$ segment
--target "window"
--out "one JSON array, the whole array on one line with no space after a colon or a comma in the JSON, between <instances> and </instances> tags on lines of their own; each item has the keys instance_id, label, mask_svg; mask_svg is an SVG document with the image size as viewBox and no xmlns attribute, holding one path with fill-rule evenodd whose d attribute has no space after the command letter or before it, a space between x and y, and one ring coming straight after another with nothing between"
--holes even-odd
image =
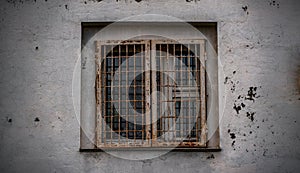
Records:
<instances>
[{"instance_id":1,"label":"window","mask_svg":"<svg viewBox=\"0 0 300 173\"><path fill-rule=\"evenodd\" d=\"M166 40L154 40L102 41L95 41L96 49L97 72L96 79L96 105L97 109L96 140L97 148L125 147L206 147L207 126L206 123L206 96L205 73L205 40L182 40L178 41Z\"/></svg>"},{"instance_id":2,"label":"window","mask_svg":"<svg viewBox=\"0 0 300 173\"><path fill-rule=\"evenodd\" d=\"M77 87L80 95L78 106L80 111L80 151L90 150L94 151L124 149L142 150L146 148L164 150L190 149L194 151L219 150L219 98L223 98L219 94L219 71L217 51L217 23L182 23L142 22L98 23L88 22L82 24L81 68L77 71L81 76L74 78L79 80Z\"/></svg>"}]
</instances>

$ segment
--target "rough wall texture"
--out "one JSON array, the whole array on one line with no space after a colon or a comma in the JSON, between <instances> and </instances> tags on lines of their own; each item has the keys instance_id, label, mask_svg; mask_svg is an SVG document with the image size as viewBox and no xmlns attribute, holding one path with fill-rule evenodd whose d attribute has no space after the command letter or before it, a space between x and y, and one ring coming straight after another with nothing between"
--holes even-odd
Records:
<instances>
[{"instance_id":1,"label":"rough wall texture","mask_svg":"<svg viewBox=\"0 0 300 173\"><path fill-rule=\"evenodd\" d=\"M300 135L299 130L300 94L300 21L299 1L293 0L252 0L230 0L226 1L208 0L114 0L5 0L0 2L0 55L1 59L0 110L0 172L162 172L300 172ZM132 161L119 159L104 153L79 153L79 124L74 112L72 96L72 84L73 70L80 55L81 43L81 22L96 21L113 21L138 14L161 14L173 16L186 21L218 21L219 61L223 66L224 76L219 79L225 89L221 95L226 95L226 100L219 104L226 109L221 113L220 130L222 151L215 153L193 153L173 152L154 159L142 161Z\"/></svg>"}]
</instances>

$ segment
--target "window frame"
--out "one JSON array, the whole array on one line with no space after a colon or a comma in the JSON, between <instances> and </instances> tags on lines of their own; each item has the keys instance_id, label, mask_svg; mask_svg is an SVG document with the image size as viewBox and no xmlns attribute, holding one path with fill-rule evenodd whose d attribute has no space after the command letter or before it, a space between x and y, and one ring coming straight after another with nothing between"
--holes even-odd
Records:
<instances>
[{"instance_id":1,"label":"window frame","mask_svg":"<svg viewBox=\"0 0 300 173\"><path fill-rule=\"evenodd\" d=\"M136 26L143 26L142 31L143 32L153 31L157 32L157 27L164 30L169 30L166 32L171 32L181 24L181 21L167 22L145 21L120 22L119 24L115 25L115 21L101 21L97 22L91 21L83 21L81 24L81 53L79 56L81 57L76 66L76 73L80 76L72 83L75 84L73 94L78 95L73 102L74 104L76 117L80 124L79 130L80 134L79 138L80 142L78 147L80 152L100 152L107 151L96 147L96 122L95 85L95 66L96 68L94 57L94 41L105 38L110 38L106 40L111 40L112 38L121 39L132 38L136 37ZM222 79L223 74L221 68L219 53L219 31L221 24L217 21L186 21L186 23L195 29L191 30L191 34L195 30L201 32L204 36L191 36L190 32L182 32L182 34L170 36L175 40L189 38L205 38L207 41L207 55L206 68L208 80L206 84L207 86L207 125L208 135L207 148L182 148L180 147L174 148L170 151L199 152L212 152L221 151L221 143L219 126L222 116L224 98L222 89L224 87ZM137 148L131 149L127 148L126 151L133 151L142 149L144 151L160 150L165 148L150 148L150 150L146 148ZM106 32L105 28L112 25L116 30L109 31L106 35L100 36L99 34L102 30ZM116 32L119 28L125 26L124 32L120 33ZM124 37L123 33L128 35ZM118 150L118 148L114 148L113 150ZM114 32L116 34L109 35ZM123 149L118 151L124 151Z\"/></svg>"}]
</instances>

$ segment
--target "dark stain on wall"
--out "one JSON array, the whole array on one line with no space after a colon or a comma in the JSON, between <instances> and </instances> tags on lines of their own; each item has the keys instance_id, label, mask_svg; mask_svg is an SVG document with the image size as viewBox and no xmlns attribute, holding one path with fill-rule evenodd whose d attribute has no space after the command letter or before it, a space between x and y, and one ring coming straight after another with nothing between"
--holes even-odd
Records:
<instances>
[{"instance_id":1,"label":"dark stain on wall","mask_svg":"<svg viewBox=\"0 0 300 173\"><path fill-rule=\"evenodd\" d=\"M230 89L232 93L236 90L236 85L239 84L239 81L233 82L235 81L231 80L234 76L236 73L236 71L233 71L233 75L230 75L230 78L229 76L225 77L224 84L230 84L231 85L231 88ZM230 80L230 83L229 82Z\"/></svg>"},{"instance_id":2,"label":"dark stain on wall","mask_svg":"<svg viewBox=\"0 0 300 173\"><path fill-rule=\"evenodd\" d=\"M261 96L257 96L256 90L257 92L257 87L249 87L248 93L246 97L245 96L245 100L250 100L254 102L255 102L255 98L257 98Z\"/></svg>"},{"instance_id":3,"label":"dark stain on wall","mask_svg":"<svg viewBox=\"0 0 300 173\"><path fill-rule=\"evenodd\" d=\"M241 106L236 106L238 105L234 104L233 108L237 113L238 115L239 113L240 110L241 112Z\"/></svg>"},{"instance_id":4,"label":"dark stain on wall","mask_svg":"<svg viewBox=\"0 0 300 173\"><path fill-rule=\"evenodd\" d=\"M248 6L243 6L242 9L246 12L248 10Z\"/></svg>"},{"instance_id":5,"label":"dark stain on wall","mask_svg":"<svg viewBox=\"0 0 300 173\"><path fill-rule=\"evenodd\" d=\"M212 154L207 157L208 160L213 159L215 159L215 156Z\"/></svg>"},{"instance_id":6,"label":"dark stain on wall","mask_svg":"<svg viewBox=\"0 0 300 173\"><path fill-rule=\"evenodd\" d=\"M86 4L87 4L87 1L92 2L102 2L102 0L88 0L83 2Z\"/></svg>"},{"instance_id":7,"label":"dark stain on wall","mask_svg":"<svg viewBox=\"0 0 300 173\"><path fill-rule=\"evenodd\" d=\"M227 84L229 79L229 77L225 77L224 84Z\"/></svg>"},{"instance_id":8,"label":"dark stain on wall","mask_svg":"<svg viewBox=\"0 0 300 173\"><path fill-rule=\"evenodd\" d=\"M231 139L235 139L236 137L235 133L230 133L230 135Z\"/></svg>"},{"instance_id":9,"label":"dark stain on wall","mask_svg":"<svg viewBox=\"0 0 300 173\"><path fill-rule=\"evenodd\" d=\"M200 1L202 0L186 0L186 2L190 3L191 2L195 2Z\"/></svg>"},{"instance_id":10,"label":"dark stain on wall","mask_svg":"<svg viewBox=\"0 0 300 173\"><path fill-rule=\"evenodd\" d=\"M234 147L236 141L234 139L231 145L233 146L231 147ZM235 151L235 148L234 149Z\"/></svg>"},{"instance_id":11,"label":"dark stain on wall","mask_svg":"<svg viewBox=\"0 0 300 173\"><path fill-rule=\"evenodd\" d=\"M34 122L40 122L40 120L37 116L34 120Z\"/></svg>"},{"instance_id":12,"label":"dark stain on wall","mask_svg":"<svg viewBox=\"0 0 300 173\"><path fill-rule=\"evenodd\" d=\"M270 6L279 8L280 7L280 3L275 1L275 0L271 1L269 1L269 4Z\"/></svg>"},{"instance_id":13,"label":"dark stain on wall","mask_svg":"<svg viewBox=\"0 0 300 173\"><path fill-rule=\"evenodd\" d=\"M6 117L7 121L7 122L11 124L12 122L12 118L8 117Z\"/></svg>"},{"instance_id":14,"label":"dark stain on wall","mask_svg":"<svg viewBox=\"0 0 300 173\"><path fill-rule=\"evenodd\" d=\"M134 0L138 3L142 2L142 0ZM122 0L116 0L116 2L120 2ZM131 4L131 1L130 2Z\"/></svg>"},{"instance_id":15,"label":"dark stain on wall","mask_svg":"<svg viewBox=\"0 0 300 173\"><path fill-rule=\"evenodd\" d=\"M257 98L261 97L257 95L257 91L258 87L251 87L253 86L249 87L249 89L247 93L248 94L244 96L240 95L238 96L237 100L234 101L234 105L233 108L236 112L238 115L242 109L246 107L246 104L243 102L240 101L244 98L245 100L249 100L254 102L256 98ZM249 119L253 122L254 120L254 116L255 112L247 112L246 114ZM233 86L235 90L235 85L233 85Z\"/></svg>"},{"instance_id":16,"label":"dark stain on wall","mask_svg":"<svg viewBox=\"0 0 300 173\"><path fill-rule=\"evenodd\" d=\"M232 85L231 90L232 94L234 92L236 88L236 84L232 81L231 82Z\"/></svg>"},{"instance_id":17,"label":"dark stain on wall","mask_svg":"<svg viewBox=\"0 0 300 173\"><path fill-rule=\"evenodd\" d=\"M249 14L248 7L247 5L243 6L242 7L243 11L248 15Z\"/></svg>"},{"instance_id":18,"label":"dark stain on wall","mask_svg":"<svg viewBox=\"0 0 300 173\"><path fill-rule=\"evenodd\" d=\"M243 107L247 106L243 103L241 103L241 107L245 108Z\"/></svg>"},{"instance_id":19,"label":"dark stain on wall","mask_svg":"<svg viewBox=\"0 0 300 173\"><path fill-rule=\"evenodd\" d=\"M247 112L246 115L253 123L254 119L255 112Z\"/></svg>"}]
</instances>

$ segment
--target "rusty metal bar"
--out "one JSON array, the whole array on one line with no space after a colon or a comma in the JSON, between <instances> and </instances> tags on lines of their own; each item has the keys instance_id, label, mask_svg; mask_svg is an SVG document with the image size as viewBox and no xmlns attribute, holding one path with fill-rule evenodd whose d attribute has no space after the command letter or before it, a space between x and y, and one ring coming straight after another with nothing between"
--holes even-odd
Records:
<instances>
[{"instance_id":1,"label":"rusty metal bar","mask_svg":"<svg viewBox=\"0 0 300 173\"><path fill-rule=\"evenodd\" d=\"M168 70L169 68L169 46L170 45L166 44L166 68L164 70L168 69L166 70L170 71ZM167 122L167 130L168 134L167 132L168 135L166 136L167 138L167 142L169 142L170 138L170 122L169 118L166 118ZM169 88L165 88L167 93L167 100L170 100L170 88L168 87ZM167 85L170 85L169 81L170 75L171 74L167 73L166 78ZM167 116L170 116L170 107L168 102L167 105Z\"/></svg>"},{"instance_id":2,"label":"rusty metal bar","mask_svg":"<svg viewBox=\"0 0 300 173\"><path fill-rule=\"evenodd\" d=\"M173 124L172 128L174 132L174 139L176 142L176 136L177 138L176 132L177 134L176 117L176 72L175 72L174 72L173 77L174 78L173 91L172 101L174 101L173 106L174 104L173 109L173 116L174 116L173 120ZM176 59L175 48L175 44L173 44L173 70L175 71L176 70Z\"/></svg>"},{"instance_id":3,"label":"rusty metal bar","mask_svg":"<svg viewBox=\"0 0 300 173\"><path fill-rule=\"evenodd\" d=\"M113 127L114 115L114 111L113 107L112 102L110 104L111 113L110 111L110 142L112 145L113 141L112 143L113 135ZM112 81L113 76L113 72L115 67L114 60L112 57L114 56L114 52L113 51L114 45L111 45L111 50L110 54L111 53L110 57L111 61L111 74L110 78L111 82L111 86L114 86L113 79ZM111 96L110 101L111 101L112 101L113 95L113 87L111 87L110 92L110 98Z\"/></svg>"},{"instance_id":4,"label":"rusty metal bar","mask_svg":"<svg viewBox=\"0 0 300 173\"><path fill-rule=\"evenodd\" d=\"M119 53L118 51L119 57L118 67L119 75L119 89L118 93L119 97L119 108L118 123L118 142L120 145L120 140L121 132L120 134L121 128L121 111L122 113L121 109L122 111L121 104L121 96L122 98L121 91L121 73L120 71L121 67L120 69L121 63L121 45L118 45L119 51L118 49Z\"/></svg>"},{"instance_id":5,"label":"rusty metal bar","mask_svg":"<svg viewBox=\"0 0 300 173\"><path fill-rule=\"evenodd\" d=\"M199 94L200 92L200 83L199 74L198 69L200 69L200 66L198 62L198 46L199 46L201 45L195 44L194 47L195 48L194 53L195 55L194 60L195 64L195 68L194 72L196 80L196 84L198 89L197 90ZM197 141L199 141L201 142L201 138L200 140L199 139L201 135L200 136L199 131L201 134L200 125L201 121L200 116L200 109L199 112L196 112L197 116L196 114L196 137ZM200 100L198 101L196 101L196 103L200 102L201 104ZM198 105L197 103L196 105Z\"/></svg>"},{"instance_id":6,"label":"rusty metal bar","mask_svg":"<svg viewBox=\"0 0 300 173\"><path fill-rule=\"evenodd\" d=\"M189 99L188 104L188 135L190 139L191 137L191 133L192 135L191 128L191 99L190 101L191 95L190 95L191 93L191 89L190 91L191 85L191 77L190 79L191 74L191 70L190 65L191 67L190 56L190 44L188 44L188 52L187 61L188 67L187 71L188 79L188 91L190 96L187 98Z\"/></svg>"},{"instance_id":7,"label":"rusty metal bar","mask_svg":"<svg viewBox=\"0 0 300 173\"><path fill-rule=\"evenodd\" d=\"M143 72L142 77L142 82L145 83L144 74L144 69L145 67L144 62L144 58L140 52L141 56L141 71ZM145 129L145 124L144 115L142 115L142 124L141 122L142 126L142 144L144 144L144 139L145 141L144 137ZM145 94L144 94L143 93L142 107L142 113L144 114L145 98ZM144 85L140 86L144 89L142 89L142 94L143 92L144 93L145 89L145 87L144 86L146 85ZM141 52L143 52L144 47L142 43L141 46Z\"/></svg>"},{"instance_id":8,"label":"rusty metal bar","mask_svg":"<svg viewBox=\"0 0 300 173\"><path fill-rule=\"evenodd\" d=\"M201 91L200 89L201 95L200 93L201 100L201 104L200 108L201 112L201 145L205 146L206 144L206 133L207 129L206 122L206 80L206 69L205 71L206 65L206 58L205 47L204 43L202 43L200 49L200 61L201 65L200 66L200 73Z\"/></svg>"},{"instance_id":9,"label":"rusty metal bar","mask_svg":"<svg viewBox=\"0 0 300 173\"><path fill-rule=\"evenodd\" d=\"M102 112L101 105L102 97L101 92L102 92L101 88L102 84L101 78L101 45L99 42L95 41L96 48L95 49L95 55L97 67L96 82L96 108L97 116L96 133L96 146L99 147L102 141L101 142L102 136L102 121L101 110Z\"/></svg>"},{"instance_id":10,"label":"rusty metal bar","mask_svg":"<svg viewBox=\"0 0 300 173\"><path fill-rule=\"evenodd\" d=\"M133 53L134 63L134 100L136 100L136 62L135 47L135 43L133 46L134 55ZM133 133L134 137L134 143L136 143L136 132L137 134L136 127L136 120L137 116L136 118L136 113L134 113L134 128L133 126L134 130L134 135ZM134 110L136 110L136 102L134 102Z\"/></svg>"},{"instance_id":11,"label":"rusty metal bar","mask_svg":"<svg viewBox=\"0 0 300 173\"><path fill-rule=\"evenodd\" d=\"M103 53L104 57L103 58L104 64L103 68L105 73L104 74L104 85L106 86L107 79L106 74L106 64L107 66L106 61L107 61L106 56L106 46L103 46L104 51ZM104 146L106 143L106 127L107 129L106 119L105 120L105 124L104 124L105 126L103 128L104 131L103 136L104 139L103 140ZM106 111L107 107L105 106L107 106L105 102L103 103L104 105L104 109L103 114L104 116L102 117L106 118L107 115ZM104 91L104 100L107 100L107 89L105 86Z\"/></svg>"},{"instance_id":12,"label":"rusty metal bar","mask_svg":"<svg viewBox=\"0 0 300 173\"><path fill-rule=\"evenodd\" d=\"M126 97L128 97L128 87L127 83L128 79L128 69L129 65L128 54L128 46L127 44L125 49L126 53ZM128 128L129 130L128 120L128 116L126 115L126 126L125 124L126 128L126 142L127 146L129 142L128 138L129 136ZM126 114L130 114L129 113L128 108L128 103L126 103Z\"/></svg>"},{"instance_id":13,"label":"rusty metal bar","mask_svg":"<svg viewBox=\"0 0 300 173\"><path fill-rule=\"evenodd\" d=\"M156 143L157 137L157 95L156 93L152 93L151 103L152 117L152 144L155 143ZM156 45L153 43L152 42L151 49L151 76L152 86L151 84L152 92L157 90L157 78L156 61Z\"/></svg>"},{"instance_id":14,"label":"rusty metal bar","mask_svg":"<svg viewBox=\"0 0 300 173\"><path fill-rule=\"evenodd\" d=\"M151 126L150 107L151 101L150 94L150 72L151 68L150 64L151 62L150 57L151 59L151 54L150 49L151 51L150 43L149 41L146 45L145 50L145 87L146 105L146 114L145 112L146 118L145 116L146 122L146 138L148 142L149 145L151 145L151 133L150 135Z\"/></svg>"},{"instance_id":15,"label":"rusty metal bar","mask_svg":"<svg viewBox=\"0 0 300 173\"><path fill-rule=\"evenodd\" d=\"M183 69L182 65L183 67L183 61L182 63L183 59L183 55L182 53L183 49L183 45L181 43L180 48L180 65L179 63L180 67L180 85L182 85L183 81L182 83L183 78L182 69ZM183 115L184 117L183 113L184 114L182 110L179 112L181 112L180 115L181 113L180 118L180 131L181 141L183 141L183 136L184 132L183 131L184 127L183 123L184 125L184 119ZM181 106L183 106L182 104Z\"/></svg>"},{"instance_id":16,"label":"rusty metal bar","mask_svg":"<svg viewBox=\"0 0 300 173\"><path fill-rule=\"evenodd\" d=\"M162 138L164 142L165 140L165 135L162 133L166 123L165 122L165 118L162 118L164 116L165 112L163 112L163 106L164 108L163 102L163 98L164 100L163 94L165 94L165 89L166 88L162 87L164 83L164 75L165 77L164 71L165 69L162 57L162 46L163 45L159 44L159 52L160 68L160 91L162 94L161 93L160 104L160 109L161 115L160 113L161 119L160 126L161 135L164 135L160 138Z\"/></svg>"}]
</instances>

